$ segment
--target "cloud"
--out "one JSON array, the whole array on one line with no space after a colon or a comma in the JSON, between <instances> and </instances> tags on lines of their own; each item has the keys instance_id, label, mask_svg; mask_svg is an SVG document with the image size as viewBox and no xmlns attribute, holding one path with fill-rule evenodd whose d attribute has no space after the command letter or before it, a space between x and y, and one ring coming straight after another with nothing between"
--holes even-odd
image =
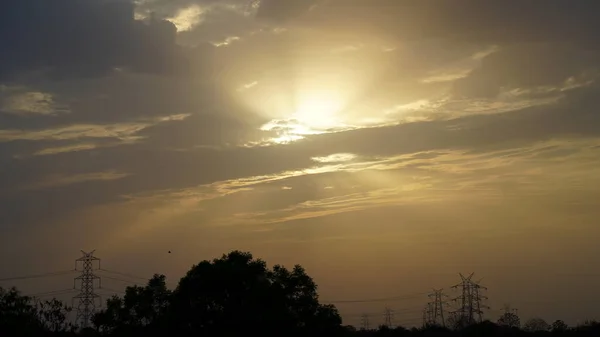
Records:
<instances>
[{"instance_id":1,"label":"cloud","mask_svg":"<svg viewBox=\"0 0 600 337\"><path fill-rule=\"evenodd\" d=\"M130 174L125 173L121 173L114 171L107 171L105 172L100 172L81 174L66 176L61 175L44 177L46 179L23 187L26 190L34 190L52 188L60 187L75 184L94 181L108 181L121 179L126 177Z\"/></svg>"},{"instance_id":2,"label":"cloud","mask_svg":"<svg viewBox=\"0 0 600 337\"><path fill-rule=\"evenodd\" d=\"M596 2L588 1L576 6L557 0L537 0L516 4L462 0L441 3L429 0L415 2L410 0L337 0L321 1L318 6L311 7L306 1L289 0L261 2L259 13L275 19L296 17L298 24L309 24L314 27L353 31L409 39L443 38L461 42L504 44L509 43L555 41L572 41L583 45L598 46L598 23L593 14L600 7Z\"/></svg>"},{"instance_id":3,"label":"cloud","mask_svg":"<svg viewBox=\"0 0 600 337\"><path fill-rule=\"evenodd\" d=\"M98 147L96 144L90 143L78 143L80 144L66 145L68 146L57 147L45 148L32 154L35 155L52 155L62 153L66 153L70 152L90 150L94 149Z\"/></svg>"},{"instance_id":4,"label":"cloud","mask_svg":"<svg viewBox=\"0 0 600 337\"><path fill-rule=\"evenodd\" d=\"M86 124L79 124L50 129L38 130L0 130L0 142L7 142L21 140L35 141L46 140L74 140L86 138L112 138L127 142L136 141L144 137L137 135L139 132L153 125L165 122L174 121L181 121L190 115L175 115L160 117L153 120L134 122L102 125Z\"/></svg>"},{"instance_id":5,"label":"cloud","mask_svg":"<svg viewBox=\"0 0 600 337\"><path fill-rule=\"evenodd\" d=\"M455 92L459 95L464 95L472 97L493 97L499 94L501 89L508 90L513 89L560 85L569 80L591 75L597 75L600 70L600 62L598 62L600 51L582 49L571 43L551 44L524 44L506 47L483 58L481 66L465 77L454 83Z\"/></svg>"},{"instance_id":6,"label":"cloud","mask_svg":"<svg viewBox=\"0 0 600 337\"><path fill-rule=\"evenodd\" d=\"M50 93L38 91L30 91L17 87L0 86L0 113L3 112L11 114L27 116L36 115L55 115L70 112L69 108L56 102L54 96Z\"/></svg>"},{"instance_id":7,"label":"cloud","mask_svg":"<svg viewBox=\"0 0 600 337\"><path fill-rule=\"evenodd\" d=\"M452 171L439 169L430 163L441 153L457 151L458 158L468 152L487 153L518 148L549 139L570 137L574 139L598 137L597 116L589 109L597 104L596 87L589 86L575 88L562 93L562 98L550 104L516 109L502 113L458 117L454 119L417 122L376 128L367 128L350 131L309 136L306 141L285 145L250 148L227 146L204 147L199 145L212 143L193 137L202 134L197 130L213 130L216 137L219 133L219 118L212 124L202 124L202 116L191 116L184 121L158 122L171 117L158 117L149 122L113 125L122 139L143 138L128 147L103 147L85 151L64 151L53 156L34 156L27 160L7 161L2 167L1 180L5 196L20 185L34 183L40 176L64 174L72 175L117 169L130 174L127 180L100 190L89 191L77 189L77 200L67 197L65 189L61 203L66 207L74 202L83 208L92 204L119 202L121 196L127 195L144 200L170 200L176 204L181 200L208 202L232 195L242 195L247 192L258 193L266 183L282 181L282 186L292 187L291 193L306 193L301 186L291 183L290 179L304 176L319 177L319 186L310 187L324 191L346 193L362 183L347 176L348 186L340 188L339 177L334 184L325 178L341 173L356 174L362 171L400 169L405 170L407 174L413 170ZM81 144L82 137L92 140L119 140L103 127L45 131L19 137L51 140L62 136L75 143L56 147ZM340 161L329 155L342 153L353 154L357 157L352 161ZM320 163L311 158L322 158L338 162ZM31 210L36 199L30 197L26 204ZM482 161L480 165L494 163L493 156ZM46 145L27 153L34 153L50 147ZM376 185L385 188L384 180L379 179ZM412 154L418 154L423 162L415 161ZM334 186L334 190L322 190L327 186ZM241 126L238 131L231 129L234 134L246 128ZM63 206L55 205L55 210L60 210ZM51 158L60 155L60 161Z\"/></svg>"},{"instance_id":8,"label":"cloud","mask_svg":"<svg viewBox=\"0 0 600 337\"><path fill-rule=\"evenodd\" d=\"M76 0L60 0L49 2L42 0L5 0L0 5L0 48L3 52L0 62L0 80L16 79L30 73L44 72L57 79L75 77L100 76L111 72L116 68L128 68L137 71L156 73L173 73L185 68L186 59L175 44L176 27L171 23L162 21L148 23L134 20L134 5L128 0L121 1L101 0L80 1Z\"/></svg>"},{"instance_id":9,"label":"cloud","mask_svg":"<svg viewBox=\"0 0 600 337\"><path fill-rule=\"evenodd\" d=\"M343 162L350 161L356 158L356 155L349 153L336 153L338 154L333 154L328 156L322 157L313 157L312 160L321 163L330 163Z\"/></svg>"},{"instance_id":10,"label":"cloud","mask_svg":"<svg viewBox=\"0 0 600 337\"><path fill-rule=\"evenodd\" d=\"M170 21L176 26L178 32L187 31L191 30L201 22L202 18L203 12L202 8L198 5L192 5L192 6L179 10L176 15L170 18L166 18Z\"/></svg>"}]
</instances>

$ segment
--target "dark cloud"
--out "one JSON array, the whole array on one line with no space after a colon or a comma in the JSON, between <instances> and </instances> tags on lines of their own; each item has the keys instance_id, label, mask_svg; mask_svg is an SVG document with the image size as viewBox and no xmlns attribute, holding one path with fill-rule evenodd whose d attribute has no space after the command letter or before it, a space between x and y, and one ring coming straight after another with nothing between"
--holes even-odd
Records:
<instances>
[{"instance_id":1,"label":"dark cloud","mask_svg":"<svg viewBox=\"0 0 600 337\"><path fill-rule=\"evenodd\" d=\"M264 16L275 18L301 17L301 21L326 27L374 33L405 38L448 38L475 42L504 44L518 42L573 41L598 47L599 22L596 14L600 8L600 3L592 0L582 0L574 3L557 0L507 1L485 1L473 0L441 1L427 0L418 1L406 0L334 0L324 1L309 13L310 1L288 0L286 1L263 1L259 12Z\"/></svg>"},{"instance_id":2,"label":"dark cloud","mask_svg":"<svg viewBox=\"0 0 600 337\"><path fill-rule=\"evenodd\" d=\"M143 22L134 20L134 6L129 0L90 0L86 1L70 0L5 0L0 3L0 48L3 52L0 56L0 79L14 79L20 75L36 71L48 72L53 78L86 77L102 75L111 71L116 67L122 67L144 72L162 73L187 72L185 58L181 49L175 44L176 32L174 25L166 21Z\"/></svg>"}]
</instances>

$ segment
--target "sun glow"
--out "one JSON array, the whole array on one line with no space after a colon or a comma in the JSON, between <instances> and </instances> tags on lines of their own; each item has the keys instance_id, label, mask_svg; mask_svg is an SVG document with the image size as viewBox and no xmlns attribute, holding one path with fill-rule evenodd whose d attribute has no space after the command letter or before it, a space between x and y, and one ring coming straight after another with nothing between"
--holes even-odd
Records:
<instances>
[{"instance_id":1,"label":"sun glow","mask_svg":"<svg viewBox=\"0 0 600 337\"><path fill-rule=\"evenodd\" d=\"M350 38L344 43L345 37L332 36L315 40L313 35L304 36L307 32L296 31L287 34L296 41L291 47L286 45L284 54L280 55L281 49L273 49L274 57L257 57L253 59L254 64L261 66L261 72L250 70L247 63L236 65L244 78L225 77L224 83L228 83L228 87L237 89L236 95L242 105L247 107L266 122L259 128L266 133L260 140L247 142L248 146L281 144L299 141L310 135L337 132L387 123L387 116L383 113L385 97L377 92L373 99L364 94L375 91L373 86L386 76L386 64L397 61L378 47L349 49L342 52L323 52L322 46L329 43L332 49L352 45ZM373 63L371 67L364 67L365 62Z\"/></svg>"},{"instance_id":2,"label":"sun glow","mask_svg":"<svg viewBox=\"0 0 600 337\"><path fill-rule=\"evenodd\" d=\"M320 91L302 91L297 94L296 100L298 103L290 108L281 111L290 111L290 113L281 113L282 118L272 120L261 127L261 131L268 131L274 133L275 137L270 138L268 142L279 144L289 143L303 139L308 135L312 135L330 132L344 127L343 119L341 118L340 113L344 107L344 100L338 95L330 90L322 90Z\"/></svg>"},{"instance_id":3,"label":"sun glow","mask_svg":"<svg viewBox=\"0 0 600 337\"><path fill-rule=\"evenodd\" d=\"M302 98L298 104L296 111L292 116L292 119L298 120L301 124L317 131L325 131L340 126L342 123L338 115L343 108L343 102L341 98L336 97L335 93L324 91L323 92L311 93Z\"/></svg>"}]
</instances>

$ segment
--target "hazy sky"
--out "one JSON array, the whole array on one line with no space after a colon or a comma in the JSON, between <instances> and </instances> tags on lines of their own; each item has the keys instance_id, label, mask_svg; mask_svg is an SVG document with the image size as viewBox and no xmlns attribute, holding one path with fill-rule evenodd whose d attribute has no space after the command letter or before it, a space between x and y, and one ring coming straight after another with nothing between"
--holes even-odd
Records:
<instances>
[{"instance_id":1,"label":"hazy sky","mask_svg":"<svg viewBox=\"0 0 600 337\"><path fill-rule=\"evenodd\" d=\"M513 304L525 318L535 316L572 322L598 316L597 266L600 255L600 111L600 2L595 0L466 1L344 0L138 0L134 5L125 0L2 0L0 8L0 277L70 269L82 250L96 249L106 268L146 276L159 271L175 282L193 263L236 249L248 250L272 264L302 264L317 281L323 301L399 297L403 300L337 304L348 323L357 323L362 312L372 313L371 324L381 322L385 305L397 311L396 322L418 322L430 288L446 288L459 282L458 273L474 273L489 289L490 318L496 319L504 302ZM29 292L70 288L70 278L23 281L17 285Z\"/></svg>"}]
</instances>

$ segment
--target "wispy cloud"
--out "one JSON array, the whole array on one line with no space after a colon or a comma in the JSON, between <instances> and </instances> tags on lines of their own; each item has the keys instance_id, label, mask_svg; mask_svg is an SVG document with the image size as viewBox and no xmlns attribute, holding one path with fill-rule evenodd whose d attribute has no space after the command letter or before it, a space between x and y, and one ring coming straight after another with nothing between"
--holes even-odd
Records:
<instances>
[{"instance_id":1,"label":"wispy cloud","mask_svg":"<svg viewBox=\"0 0 600 337\"><path fill-rule=\"evenodd\" d=\"M23 186L23 190L35 190L59 187L91 181L110 181L125 178L131 174L114 171L106 171L104 172L85 173L70 175L56 175L46 176L43 180L27 185Z\"/></svg>"},{"instance_id":2,"label":"wispy cloud","mask_svg":"<svg viewBox=\"0 0 600 337\"><path fill-rule=\"evenodd\" d=\"M464 200L496 201L511 195L526 197L542 196L567 190L585 190L600 180L594 174L594 166L600 164L600 139L580 139L576 140L553 140L520 147L484 152L474 152L468 149L458 150L428 151L404 155L348 161L325 160L321 165L301 170L280 172L276 174L221 181L188 189L157 191L127 196L129 202L153 202L164 205L155 208L179 209L183 213L202 209L205 202L229 203L233 195L253 193L254 198L265 198L265 204L272 198L284 197L276 193L296 193L297 181L317 181L321 175L351 174L354 178L323 178L321 188L332 187L320 195L294 205L278 209L237 213L234 206L227 208L228 212L214 222L221 224L248 224L271 223L318 217L391 205Z\"/></svg>"},{"instance_id":3,"label":"wispy cloud","mask_svg":"<svg viewBox=\"0 0 600 337\"><path fill-rule=\"evenodd\" d=\"M51 147L43 149L32 154L35 156L42 155L51 155L63 153L73 152L96 149L98 145L91 143L79 143L81 144L76 144L58 147Z\"/></svg>"},{"instance_id":4,"label":"wispy cloud","mask_svg":"<svg viewBox=\"0 0 600 337\"><path fill-rule=\"evenodd\" d=\"M56 115L64 113L69 113L70 111L67 105L57 103L53 95L49 93L38 91L24 91L20 88L13 88L3 87L5 88L0 90L6 97L3 104L0 102L0 110L11 114L20 115Z\"/></svg>"},{"instance_id":5,"label":"wispy cloud","mask_svg":"<svg viewBox=\"0 0 600 337\"><path fill-rule=\"evenodd\" d=\"M357 158L357 156L353 154L349 153L336 153L338 154L333 154L328 156L322 157L313 157L312 160L317 162L324 163L328 163L343 162L350 161L356 158Z\"/></svg>"},{"instance_id":6,"label":"wispy cloud","mask_svg":"<svg viewBox=\"0 0 600 337\"><path fill-rule=\"evenodd\" d=\"M49 140L70 140L86 138L111 138L118 139L122 141L136 141L144 138L135 134L151 126L164 122L182 120L189 116L185 114L178 114L147 120L136 122L127 122L111 124L76 124L48 129L34 130L18 130L10 129L0 130L0 142L6 142L18 140L28 140L32 141Z\"/></svg>"}]
</instances>

